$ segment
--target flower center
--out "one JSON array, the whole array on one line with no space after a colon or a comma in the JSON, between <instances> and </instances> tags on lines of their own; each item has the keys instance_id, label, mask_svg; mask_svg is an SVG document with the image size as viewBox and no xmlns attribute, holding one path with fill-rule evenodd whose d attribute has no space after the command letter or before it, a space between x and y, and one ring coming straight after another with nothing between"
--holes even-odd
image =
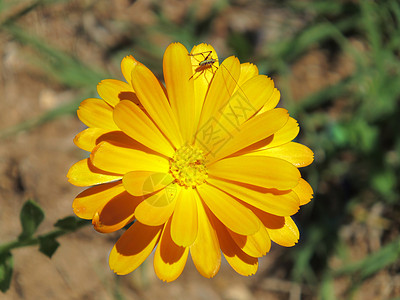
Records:
<instances>
[{"instance_id":1,"label":"flower center","mask_svg":"<svg viewBox=\"0 0 400 300\"><path fill-rule=\"evenodd\" d=\"M190 146L183 146L177 150L174 155L170 161L170 171L173 176L178 184L182 186L189 187L193 188L204 183L208 176L208 173L205 164L205 158L202 151L198 149L194 148Z\"/></svg>"}]
</instances>

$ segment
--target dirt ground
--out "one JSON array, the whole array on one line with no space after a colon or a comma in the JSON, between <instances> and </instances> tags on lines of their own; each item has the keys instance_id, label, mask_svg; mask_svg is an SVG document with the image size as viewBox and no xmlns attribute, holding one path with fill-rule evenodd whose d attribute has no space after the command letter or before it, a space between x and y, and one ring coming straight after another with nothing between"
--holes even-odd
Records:
<instances>
[{"instance_id":1,"label":"dirt ground","mask_svg":"<svg viewBox=\"0 0 400 300\"><path fill-rule=\"evenodd\" d=\"M24 299L179 299L209 300L226 299L248 300L257 299L314 299L312 287L302 286L285 279L287 274L284 268L276 270L271 269L282 251L291 251L274 245L268 256L261 259L258 273L252 277L243 277L236 274L225 261L215 279L206 279L197 273L192 262L188 262L182 275L172 283L163 283L155 277L152 267L152 258L148 259L145 264L132 274L120 277L113 274L108 268L108 255L120 233L102 235L89 226L59 239L61 245L51 259L38 252L36 247L27 247L13 250L15 268L10 290L0 298L5 300ZM74 115L67 115L28 131L24 131L0 141L0 244L14 239L20 234L19 213L24 202L30 198L35 199L45 211L46 217L39 229L39 234L49 231L57 220L73 213L71 205L74 198L82 189L67 183L66 175L70 166L86 155L73 144L73 137L85 127ZM128 21L142 26L153 22L154 16L150 8L150 1L118 1L71 1L35 9L20 19L17 23L60 49L76 56L86 63L106 70L122 80L118 63L107 58L107 52L115 44L123 41L126 34L117 30L118 26L113 20ZM74 100L81 91L68 88L49 77L26 57L32 54L29 47L18 42L6 31L0 31L0 130L4 129L39 116L48 111ZM302 98L304 94L333 83L346 73L351 71L351 64L347 64L348 69L335 70L327 66L326 56L317 50L305 56L293 69L292 88L298 91L294 98ZM365 284L365 292L360 293L357 299L384 299L396 289L400 290L400 279L382 271ZM238 18L234 10L219 24L211 39L225 51L221 39L225 29L224 24L230 22L230 17L242 22L235 22L235 26L261 26L256 6L244 18ZM165 2L165 8L171 19L180 19L186 7L173 0ZM202 1L201 9L206 10L211 1ZM169 40L160 38L160 47L165 47ZM338 290L347 284L338 282ZM22 5L33 1L20 1ZM0 21L8 16L2 15Z\"/></svg>"}]
</instances>

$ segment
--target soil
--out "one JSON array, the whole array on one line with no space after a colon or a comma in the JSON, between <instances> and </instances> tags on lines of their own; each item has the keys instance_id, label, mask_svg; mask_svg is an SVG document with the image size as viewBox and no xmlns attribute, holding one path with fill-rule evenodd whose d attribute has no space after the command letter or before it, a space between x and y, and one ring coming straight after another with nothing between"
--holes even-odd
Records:
<instances>
[{"instance_id":1,"label":"soil","mask_svg":"<svg viewBox=\"0 0 400 300\"><path fill-rule=\"evenodd\" d=\"M212 300L223 299L249 300L254 299L315 299L315 294L310 287L299 285L286 279L287 270L270 270L282 253L291 249L274 246L269 254L261 259L258 273L251 277L243 277L237 274L224 261L218 274L214 279L206 279L197 273L192 262L188 262L182 275L172 283L163 283L154 276L151 257L137 270L130 275L118 276L108 269L108 254L121 232L104 235L87 226L77 232L61 237L59 248L51 259L40 253L35 246L12 250L14 258L14 272L11 287L1 298L6 300L23 299L184 299ZM58 219L73 214L71 205L74 198L82 189L68 183L66 177L69 167L87 154L78 149L72 142L74 136L85 128L75 115L65 115L43 125L21 132L2 140L0 146L0 244L16 239L20 232L19 213L24 202L28 199L36 200L46 213L46 218L39 228L38 233L48 232ZM120 29L120 22L127 22L132 26L149 26L155 22L156 17L150 0L136 1L119 0L115 1L69 1L38 7L21 17L16 24L59 49L78 57L87 64L114 74L116 79L122 79L118 63L109 57L110 49L126 40L128 33ZM0 131L40 116L46 112L70 102L80 95L80 90L69 88L50 77L30 59L35 55L30 47L19 42L6 30L0 30ZM327 66L327 55L317 49L306 55L293 69L292 81L293 98L298 99L315 90L336 82L346 72L351 72L351 66L345 70L338 71ZM270 25L259 11L263 1L255 1L253 7L246 1L237 1L243 3L244 10L231 9L215 22L215 28L208 41L222 51L226 51L226 44L222 41L229 27L239 30L250 30ZM400 291L400 278L383 271L369 280L365 287L365 291L358 294L356 299L383 299ZM190 1L171 1L162 1L161 8L171 21L179 22L187 12ZM19 3L0 15L0 23L28 7L33 1L14 1ZM195 17L199 20L208 13L212 2L203 0ZM159 45L162 53L170 38L156 36L152 37ZM287 17L284 10L279 16L275 8L273 21L280 23ZM337 291L344 290L349 283L337 281ZM301 25L301 20L293 20L293 26ZM272 29L266 39L276 37ZM301 86L297 88L298 78L302 78Z\"/></svg>"}]
</instances>

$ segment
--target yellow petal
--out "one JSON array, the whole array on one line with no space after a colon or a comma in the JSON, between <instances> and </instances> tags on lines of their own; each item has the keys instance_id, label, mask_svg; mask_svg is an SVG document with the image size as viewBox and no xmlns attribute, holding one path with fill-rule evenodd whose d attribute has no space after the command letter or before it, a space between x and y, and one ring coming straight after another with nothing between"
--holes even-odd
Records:
<instances>
[{"instance_id":1,"label":"yellow petal","mask_svg":"<svg viewBox=\"0 0 400 300\"><path fill-rule=\"evenodd\" d=\"M140 102L149 114L152 119L164 134L175 147L175 148L179 148L183 143L178 124L163 90L160 85L157 79L149 69L142 65L137 65L132 72L132 84L140 101Z\"/></svg>"},{"instance_id":2,"label":"yellow petal","mask_svg":"<svg viewBox=\"0 0 400 300\"><path fill-rule=\"evenodd\" d=\"M236 91L229 100L229 102L223 113L220 121L224 127L235 129L237 130L241 124L242 124L257 112L271 96L274 90L274 84L271 79L264 75L257 75L238 87Z\"/></svg>"},{"instance_id":3,"label":"yellow petal","mask_svg":"<svg viewBox=\"0 0 400 300\"><path fill-rule=\"evenodd\" d=\"M97 211L107 203L111 199L124 192L125 190L120 180L119 181L108 183L103 184L89 188L79 194L74 200L72 206L75 214L79 217L85 219L92 219L96 211Z\"/></svg>"},{"instance_id":4,"label":"yellow petal","mask_svg":"<svg viewBox=\"0 0 400 300\"><path fill-rule=\"evenodd\" d=\"M238 273L244 276L249 276L255 274L258 268L258 259L254 257L248 255L241 250L236 244L230 235L226 227L220 222L214 218L213 222L216 229L221 249L226 259L233 269Z\"/></svg>"},{"instance_id":5,"label":"yellow petal","mask_svg":"<svg viewBox=\"0 0 400 300\"><path fill-rule=\"evenodd\" d=\"M84 150L91 152L94 147L98 144L98 141L99 137L111 131L108 131L110 130L99 128L87 128L79 133L75 136L74 141L75 145Z\"/></svg>"},{"instance_id":6,"label":"yellow petal","mask_svg":"<svg viewBox=\"0 0 400 300\"><path fill-rule=\"evenodd\" d=\"M300 178L300 173L297 168L287 161L271 157L259 156L238 156L224 159L216 162L208 167L209 175L221 178L254 185L266 188L274 188L280 190L287 190L292 188L297 185Z\"/></svg>"},{"instance_id":7,"label":"yellow petal","mask_svg":"<svg viewBox=\"0 0 400 300\"><path fill-rule=\"evenodd\" d=\"M151 152L151 150L134 140L127 135L123 132L119 130L115 131L110 131L98 137L99 138L95 141L97 145L104 141L114 144L127 147L128 148L132 148L139 149L145 151Z\"/></svg>"},{"instance_id":8,"label":"yellow petal","mask_svg":"<svg viewBox=\"0 0 400 300\"><path fill-rule=\"evenodd\" d=\"M152 154L136 149L123 147L112 144L105 141L99 144L91 153L91 160L94 166L102 170L119 174L124 174L131 171L140 170L151 171L163 173L168 172L169 164L167 160L161 156Z\"/></svg>"},{"instance_id":9,"label":"yellow petal","mask_svg":"<svg viewBox=\"0 0 400 300\"><path fill-rule=\"evenodd\" d=\"M229 100L220 118L215 123L213 130L213 136L208 141L212 143L206 146L211 149L211 155L213 156L218 155L218 151L222 150L223 152L229 146L229 142L237 136L238 134L243 133L250 124L243 124L247 121L252 122L252 118L260 109L264 105L265 100L269 98L273 91L274 85L273 81L266 76L262 75L257 75L239 87ZM264 128L266 124L270 125L270 119L274 120L277 118L273 116L269 119L267 115L266 122L257 128L256 133L261 133L260 128ZM210 131L210 128L206 127L204 128ZM255 131L251 129L252 134ZM252 141L248 141L248 145ZM241 138L240 136L236 138Z\"/></svg>"},{"instance_id":10,"label":"yellow petal","mask_svg":"<svg viewBox=\"0 0 400 300\"><path fill-rule=\"evenodd\" d=\"M138 143L121 131L111 131L106 129L98 128L88 128L77 134L74 139L74 143L79 147L84 150L91 152L97 145L103 141L107 141L111 143L117 144L128 145L132 143Z\"/></svg>"},{"instance_id":11,"label":"yellow petal","mask_svg":"<svg viewBox=\"0 0 400 300\"><path fill-rule=\"evenodd\" d=\"M299 238L299 231L296 225L292 219L291 217L285 217L285 222L283 227L274 229L270 228L267 228L268 233L272 241L282 246L289 247L293 246L298 242Z\"/></svg>"},{"instance_id":12,"label":"yellow petal","mask_svg":"<svg viewBox=\"0 0 400 300\"><path fill-rule=\"evenodd\" d=\"M179 195L180 189L176 185L172 184L159 192L153 195L145 197L145 200L139 204L136 208L135 213L135 217L142 223L152 226L156 226L164 224L168 220L172 214L175 208L176 203L176 199Z\"/></svg>"},{"instance_id":13,"label":"yellow petal","mask_svg":"<svg viewBox=\"0 0 400 300\"><path fill-rule=\"evenodd\" d=\"M83 123L89 127L101 128L105 129L114 130L120 130L114 122L112 114L113 108L103 100L94 98L90 98L81 102L77 114L79 118Z\"/></svg>"},{"instance_id":14,"label":"yellow petal","mask_svg":"<svg viewBox=\"0 0 400 300\"><path fill-rule=\"evenodd\" d=\"M176 245L171 238L170 225L170 220L165 226L154 256L154 268L155 272L159 279L167 282L171 282L179 277L183 270L187 260L189 248Z\"/></svg>"},{"instance_id":15,"label":"yellow petal","mask_svg":"<svg viewBox=\"0 0 400 300\"><path fill-rule=\"evenodd\" d=\"M193 244L196 238L198 231L198 218L197 205L195 197L196 192L192 189L182 189L176 201L176 204L171 223L171 235L173 242L179 246L187 247Z\"/></svg>"},{"instance_id":16,"label":"yellow petal","mask_svg":"<svg viewBox=\"0 0 400 300\"><path fill-rule=\"evenodd\" d=\"M221 253L219 244L216 232L210 221L210 219L207 214L205 208L198 195L195 195L198 211L198 232L197 237L195 241L190 247L190 251L192 258L194 264L199 273L203 276L207 278L211 278L215 276L220 268L221 262Z\"/></svg>"},{"instance_id":17,"label":"yellow petal","mask_svg":"<svg viewBox=\"0 0 400 300\"><path fill-rule=\"evenodd\" d=\"M131 75L132 71L135 67L136 66L141 63L136 60L132 55L131 55L124 57L121 62L121 70L124 77L128 84L131 84Z\"/></svg>"},{"instance_id":18,"label":"yellow petal","mask_svg":"<svg viewBox=\"0 0 400 300\"><path fill-rule=\"evenodd\" d=\"M306 204L310 202L313 196L313 190L311 186L310 186L308 182L301 178L298 184L298 185L293 188L293 192L295 192L298 196L300 200L300 205L302 205Z\"/></svg>"},{"instance_id":19,"label":"yellow petal","mask_svg":"<svg viewBox=\"0 0 400 300\"><path fill-rule=\"evenodd\" d=\"M297 136L299 132L299 128L298 124L296 120L290 117L289 117L288 121L281 129L276 132L268 143L264 148L270 148L282 145L292 141Z\"/></svg>"},{"instance_id":20,"label":"yellow petal","mask_svg":"<svg viewBox=\"0 0 400 300\"><path fill-rule=\"evenodd\" d=\"M140 196L147 195L152 193L157 192L169 185L175 179L168 173L161 173L149 171L131 171L133 172L126 173L123 178L123 183L126 190L131 194L135 196Z\"/></svg>"},{"instance_id":21,"label":"yellow petal","mask_svg":"<svg viewBox=\"0 0 400 300\"><path fill-rule=\"evenodd\" d=\"M215 72L218 68L219 64L217 55L215 49L211 45L202 43L193 47L190 53L190 57L192 66L192 70L193 74L191 78L194 82L194 87L195 111L195 115L194 124L197 126L199 122L200 116L208 89L211 82L213 78ZM201 62L207 58L209 61L210 59L215 61L212 67L208 68L203 71L195 72Z\"/></svg>"},{"instance_id":22,"label":"yellow petal","mask_svg":"<svg viewBox=\"0 0 400 300\"><path fill-rule=\"evenodd\" d=\"M270 250L271 246L271 240L265 227L261 225L259 231L252 235L244 236L245 235L240 235L228 229L229 233L235 242L238 247L244 252L250 256L255 257L261 257L265 255Z\"/></svg>"},{"instance_id":23,"label":"yellow petal","mask_svg":"<svg viewBox=\"0 0 400 300\"><path fill-rule=\"evenodd\" d=\"M196 138L200 144L209 144L206 142L207 136L205 134L210 126L214 128L218 125L217 122L229 100L237 84L237 81L240 75L240 64L238 59L232 56L226 59L216 72L209 88L201 114Z\"/></svg>"},{"instance_id":24,"label":"yellow petal","mask_svg":"<svg viewBox=\"0 0 400 300\"><path fill-rule=\"evenodd\" d=\"M106 233L113 232L122 228L129 223L134 220L134 211L138 204L142 201L142 197L136 197L129 194L129 193L125 191L113 197L103 206L97 211L93 217L92 223L95 229L99 232Z\"/></svg>"},{"instance_id":25,"label":"yellow petal","mask_svg":"<svg viewBox=\"0 0 400 300\"><path fill-rule=\"evenodd\" d=\"M268 229L278 229L283 227L285 223L285 217L283 216L279 216L262 211L257 209L253 209L253 211L257 216L265 227Z\"/></svg>"},{"instance_id":26,"label":"yellow petal","mask_svg":"<svg viewBox=\"0 0 400 300\"><path fill-rule=\"evenodd\" d=\"M281 191L261 188L255 186L239 184L223 180L208 178L207 182L237 198L263 211L280 216L289 216L295 214L299 209L299 199L294 191Z\"/></svg>"},{"instance_id":27,"label":"yellow petal","mask_svg":"<svg viewBox=\"0 0 400 300\"><path fill-rule=\"evenodd\" d=\"M181 130L184 141L188 143L192 142L194 130L195 105L194 98L194 89L193 80L189 80L192 74L192 68L190 58L186 49L181 43L173 43L169 45L164 54L163 61L163 71L168 97L172 110L175 115Z\"/></svg>"},{"instance_id":28,"label":"yellow petal","mask_svg":"<svg viewBox=\"0 0 400 300\"><path fill-rule=\"evenodd\" d=\"M295 138L299 132L298 124L296 120L290 117L289 118L286 124L274 134L266 138L247 147L235 153L235 156L244 155L250 153L254 151L258 151L275 147L291 142ZM259 115L261 114L256 114Z\"/></svg>"},{"instance_id":29,"label":"yellow petal","mask_svg":"<svg viewBox=\"0 0 400 300\"><path fill-rule=\"evenodd\" d=\"M259 72L257 66L251 63L243 63L240 65L241 69L240 76L238 82L238 86L240 86L246 82L248 80L259 75Z\"/></svg>"},{"instance_id":30,"label":"yellow petal","mask_svg":"<svg viewBox=\"0 0 400 300\"><path fill-rule=\"evenodd\" d=\"M291 163L298 168L308 166L313 162L314 156L313 152L307 147L301 144L294 142L291 142L275 147L249 153L248 155L263 155L282 159L287 161Z\"/></svg>"},{"instance_id":31,"label":"yellow petal","mask_svg":"<svg viewBox=\"0 0 400 300\"><path fill-rule=\"evenodd\" d=\"M262 223L265 226L272 241L280 245L288 247L293 246L298 241L299 237L299 232L297 227L293 221L291 217L284 217L273 215L257 209L253 209L254 214L255 213Z\"/></svg>"},{"instance_id":32,"label":"yellow petal","mask_svg":"<svg viewBox=\"0 0 400 300\"><path fill-rule=\"evenodd\" d=\"M121 99L120 94L124 95L124 93L126 93L130 92L132 97L135 97L133 91L132 87L127 83L119 80L111 79L105 79L107 80L103 80L98 84L97 89L98 93L102 99L104 99L107 103L113 107L117 104L118 104Z\"/></svg>"},{"instance_id":33,"label":"yellow petal","mask_svg":"<svg viewBox=\"0 0 400 300\"><path fill-rule=\"evenodd\" d=\"M245 207L229 195L218 189L207 184L201 184L197 189L202 199L207 206L222 223L234 232L245 235L253 234L259 230L260 223L257 217L252 212L252 211Z\"/></svg>"},{"instance_id":34,"label":"yellow petal","mask_svg":"<svg viewBox=\"0 0 400 300\"><path fill-rule=\"evenodd\" d=\"M118 174L115 174L103 171L93 166L89 159L83 159L72 166L69 170L68 175L67 173L68 181L72 184L78 186L90 186L108 182L117 180L122 178L122 176Z\"/></svg>"},{"instance_id":35,"label":"yellow petal","mask_svg":"<svg viewBox=\"0 0 400 300\"><path fill-rule=\"evenodd\" d=\"M142 110L137 105L130 101L125 100L117 104L114 110L114 120L118 127L127 134L127 135L151 149L165 155L165 156L170 157L174 154L174 150L171 145L162 134L156 126Z\"/></svg>"},{"instance_id":36,"label":"yellow petal","mask_svg":"<svg viewBox=\"0 0 400 300\"><path fill-rule=\"evenodd\" d=\"M236 152L248 146L264 139L276 132L285 125L289 117L286 109L279 108L266 112L265 113L254 117L241 125L236 132L231 132L232 135L225 136L222 147L218 144L214 146L209 156L209 163L227 156Z\"/></svg>"},{"instance_id":37,"label":"yellow petal","mask_svg":"<svg viewBox=\"0 0 400 300\"><path fill-rule=\"evenodd\" d=\"M259 112L259 114L261 114L265 112L275 108L278 103L280 99L280 91L275 88L274 87L273 93L266 99L265 103Z\"/></svg>"},{"instance_id":38,"label":"yellow petal","mask_svg":"<svg viewBox=\"0 0 400 300\"><path fill-rule=\"evenodd\" d=\"M119 239L111 251L109 258L109 263L111 270L120 275L124 275L134 271L137 267L143 263L153 250L158 241L163 226L148 226L136 221Z\"/></svg>"}]
</instances>

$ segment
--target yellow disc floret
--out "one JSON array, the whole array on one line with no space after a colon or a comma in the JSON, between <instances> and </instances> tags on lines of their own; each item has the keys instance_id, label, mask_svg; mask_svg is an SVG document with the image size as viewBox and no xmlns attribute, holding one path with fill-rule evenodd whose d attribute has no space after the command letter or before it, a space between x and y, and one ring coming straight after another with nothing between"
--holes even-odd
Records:
<instances>
[{"instance_id":1,"label":"yellow disc floret","mask_svg":"<svg viewBox=\"0 0 400 300\"><path fill-rule=\"evenodd\" d=\"M183 146L177 150L174 155L170 161L170 173L174 176L176 183L182 186L189 187L193 188L200 184L204 183L208 176L207 170L205 164L205 158L203 153L201 150L194 148L190 146Z\"/></svg>"}]
</instances>

